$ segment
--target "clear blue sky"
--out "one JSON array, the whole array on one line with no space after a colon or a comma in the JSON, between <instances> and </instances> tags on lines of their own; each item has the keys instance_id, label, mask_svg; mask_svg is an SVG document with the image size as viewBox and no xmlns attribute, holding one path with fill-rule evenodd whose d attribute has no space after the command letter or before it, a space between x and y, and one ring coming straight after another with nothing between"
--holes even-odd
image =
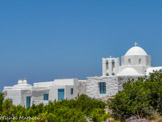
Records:
<instances>
[{"instance_id":1,"label":"clear blue sky","mask_svg":"<svg viewBox=\"0 0 162 122\"><path fill-rule=\"evenodd\" d=\"M16 84L19 78L27 78L29 83L52 80L58 78L75 78L84 79L88 76L97 76L101 75L101 61L102 57L107 57L111 56L116 57L121 57L131 47L135 41L146 50L146 52L152 56L152 65L157 66L162 65L162 0L155 0L157 1L149 0L96 0L59 0L55 1L49 0L1 0L0 3L0 85L0 92L4 88L2 87Z\"/></svg>"}]
</instances>

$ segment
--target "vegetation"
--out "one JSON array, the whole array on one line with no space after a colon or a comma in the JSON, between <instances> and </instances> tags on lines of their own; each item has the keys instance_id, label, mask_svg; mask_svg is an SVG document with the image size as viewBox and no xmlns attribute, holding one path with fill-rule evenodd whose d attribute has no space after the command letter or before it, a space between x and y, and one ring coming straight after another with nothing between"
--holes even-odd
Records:
<instances>
[{"instance_id":1,"label":"vegetation","mask_svg":"<svg viewBox=\"0 0 162 122\"><path fill-rule=\"evenodd\" d=\"M2 116L4 116L10 118L15 118L19 119L19 121L28 117L31 117L30 121L36 121L31 119L36 117L38 118L37 121L53 121L59 122L61 121L65 122L69 121L78 122L85 122L87 121L87 117L92 119L95 122L97 122L105 120L110 117L110 115L105 113L105 109L106 103L103 102L95 99L92 99L85 95L81 95L75 100L69 100L57 101L49 102L49 104L45 106L42 104L37 105L33 105L29 108L27 108L27 109L21 106L16 106L12 105L12 101L10 100L5 100L2 105L2 111L3 109Z\"/></svg>"},{"instance_id":2,"label":"vegetation","mask_svg":"<svg viewBox=\"0 0 162 122\"><path fill-rule=\"evenodd\" d=\"M162 116L162 73L156 72L149 75L151 76L148 78L140 78L135 82L134 80L130 80L126 83L123 84L123 91L119 92L114 98L108 101L108 105L109 107L112 111L112 116L117 119L124 119L124 120L132 116L136 116L138 118L146 117L150 119L156 118L158 116L159 118L161 114Z\"/></svg>"},{"instance_id":3,"label":"vegetation","mask_svg":"<svg viewBox=\"0 0 162 122\"><path fill-rule=\"evenodd\" d=\"M123 84L123 91L120 91L114 98L109 100L107 104L101 101L94 99L87 97L89 96L83 95L79 96L76 100L69 100L57 101L49 102L49 104L45 106L42 104L37 105L33 105L29 108L25 108L21 106L16 106L12 105L12 100L7 100L3 101L3 95L1 92L0 97L0 117L12 118L12 121L26 121L25 118L29 121L36 121L46 122L44 121L53 122L53 121L58 122L62 121L65 122L69 121L72 122L85 122L89 119L94 121L95 122L100 122L110 118L110 114L106 114L104 109L108 104L108 106L111 111L112 117L118 120L125 120L128 118L132 117L143 118L143 117L151 119L156 119L156 121L162 121L162 73L156 72L151 74L149 78L138 78L138 81L130 80L126 83ZM13 118L17 119L13 120Z\"/></svg>"},{"instance_id":4,"label":"vegetation","mask_svg":"<svg viewBox=\"0 0 162 122\"><path fill-rule=\"evenodd\" d=\"M3 98L3 93L0 93L0 112L2 112L2 108Z\"/></svg>"}]
</instances>

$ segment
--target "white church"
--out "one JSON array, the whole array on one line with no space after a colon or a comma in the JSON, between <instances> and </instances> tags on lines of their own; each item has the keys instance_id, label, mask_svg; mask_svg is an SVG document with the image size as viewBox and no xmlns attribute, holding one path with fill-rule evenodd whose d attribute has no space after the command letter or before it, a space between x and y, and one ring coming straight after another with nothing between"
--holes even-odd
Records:
<instances>
[{"instance_id":1,"label":"white church","mask_svg":"<svg viewBox=\"0 0 162 122\"><path fill-rule=\"evenodd\" d=\"M71 79L56 79L53 81L34 83L33 85L29 84L28 84L26 79L22 80L18 80L17 84L13 86L8 86L4 87L3 91L5 95L5 99L12 99L14 105L21 105L25 107L29 107L33 104L37 105L41 103L45 105L50 101L68 99L75 99L78 95L83 94L85 94L93 98L100 99L113 96L118 93L118 91L122 90L122 84L131 78L137 79L139 77L148 77L150 73L155 72L153 71L158 71L162 72L162 67L151 67L151 56L146 53L145 50L140 47L135 42L135 46L131 48L126 52L124 56L121 57L121 65L120 63L120 59L119 57L115 58L111 57L107 58L102 58L102 76L88 77L84 80L78 80L77 78Z\"/></svg>"}]
</instances>

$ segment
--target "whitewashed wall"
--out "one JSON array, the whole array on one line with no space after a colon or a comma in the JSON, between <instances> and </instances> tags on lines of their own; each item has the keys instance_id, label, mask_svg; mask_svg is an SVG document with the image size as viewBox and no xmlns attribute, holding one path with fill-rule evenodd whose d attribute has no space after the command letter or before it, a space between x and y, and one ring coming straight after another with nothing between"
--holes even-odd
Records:
<instances>
[{"instance_id":1,"label":"whitewashed wall","mask_svg":"<svg viewBox=\"0 0 162 122\"><path fill-rule=\"evenodd\" d=\"M69 85L67 86L66 87L66 99L69 99L67 100L71 99L75 99L78 95L78 86L76 85L70 85L72 86ZM73 94L71 94L71 88L73 88Z\"/></svg>"},{"instance_id":2,"label":"whitewashed wall","mask_svg":"<svg viewBox=\"0 0 162 122\"><path fill-rule=\"evenodd\" d=\"M48 100L44 100L44 94L49 94L49 90L46 88L40 88L42 87L35 89L32 90L32 104L39 105L37 104L43 103L44 105L48 104Z\"/></svg>"},{"instance_id":3,"label":"whitewashed wall","mask_svg":"<svg viewBox=\"0 0 162 122\"><path fill-rule=\"evenodd\" d=\"M4 97L5 101L7 99L12 99L14 105L21 105L22 96L21 95L21 90L19 89L10 89L12 90L7 90L7 94L5 98Z\"/></svg>"},{"instance_id":4,"label":"whitewashed wall","mask_svg":"<svg viewBox=\"0 0 162 122\"><path fill-rule=\"evenodd\" d=\"M50 86L49 91L49 101L59 100L58 99L58 89L64 89L64 98L66 98L66 93L65 86L61 85L53 85L55 86Z\"/></svg>"},{"instance_id":5,"label":"whitewashed wall","mask_svg":"<svg viewBox=\"0 0 162 122\"><path fill-rule=\"evenodd\" d=\"M84 94L86 94L86 90L87 92L86 88L87 82L86 80L79 80L79 85L77 90L78 90L79 95Z\"/></svg>"},{"instance_id":6,"label":"whitewashed wall","mask_svg":"<svg viewBox=\"0 0 162 122\"><path fill-rule=\"evenodd\" d=\"M86 93L89 97L96 98L102 98L108 96L114 96L118 91L118 82L117 77L111 76L107 77L89 77L87 78L86 89ZM106 94L100 94L99 87L99 82L106 82Z\"/></svg>"},{"instance_id":7,"label":"whitewashed wall","mask_svg":"<svg viewBox=\"0 0 162 122\"><path fill-rule=\"evenodd\" d=\"M22 95L21 99L22 97L21 101L21 105L25 107L26 107L26 97L29 96L32 96L32 94L31 90L21 90L21 95ZM31 101L30 105L32 105L32 100L33 102L32 98L33 97L31 97Z\"/></svg>"}]
</instances>

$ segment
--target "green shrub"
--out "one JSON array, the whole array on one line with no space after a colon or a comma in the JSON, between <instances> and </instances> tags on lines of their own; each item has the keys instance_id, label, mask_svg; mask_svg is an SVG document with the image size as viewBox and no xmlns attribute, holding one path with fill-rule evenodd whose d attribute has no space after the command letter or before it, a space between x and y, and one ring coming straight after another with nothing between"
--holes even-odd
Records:
<instances>
[{"instance_id":1,"label":"green shrub","mask_svg":"<svg viewBox=\"0 0 162 122\"><path fill-rule=\"evenodd\" d=\"M118 119L125 119L130 117L131 116L135 116L139 118L141 117L145 117L150 116L148 112L148 111L145 110L145 108L152 108L158 112L160 115L162 112L162 74L157 72L150 74L150 77L146 79L147 78L140 78L136 81L132 80L130 80L126 83L123 84L123 91L121 91L112 99L108 101L108 105L112 112L113 117L117 118Z\"/></svg>"},{"instance_id":2,"label":"green shrub","mask_svg":"<svg viewBox=\"0 0 162 122\"><path fill-rule=\"evenodd\" d=\"M104 121L112 116L109 115L111 114L106 114L104 109L96 108L95 110L94 108L90 115L91 119L95 122L99 122Z\"/></svg>"},{"instance_id":3,"label":"green shrub","mask_svg":"<svg viewBox=\"0 0 162 122\"><path fill-rule=\"evenodd\" d=\"M2 112L2 106L4 98L4 94L2 93L0 93L0 112Z\"/></svg>"},{"instance_id":4,"label":"green shrub","mask_svg":"<svg viewBox=\"0 0 162 122\"><path fill-rule=\"evenodd\" d=\"M106 103L103 102L98 100L94 99L91 98L86 95L81 95L75 100L66 100L49 102L49 104L45 106L43 104L35 105L30 106L32 107L26 108L25 108L19 105L20 106L16 106L12 105L12 101L10 100L5 100L3 104L3 110L2 114L6 117L17 117L15 118L24 117L38 117L41 119L35 121L59 121L71 121L82 122L86 122L86 116L94 117L93 118L93 120L96 121L102 121L107 119L110 115L105 113L105 107ZM35 120L30 119L30 120L27 121L33 121ZM19 120L20 121L26 121L26 120ZM13 120L12 119L13 122L18 120Z\"/></svg>"}]
</instances>

